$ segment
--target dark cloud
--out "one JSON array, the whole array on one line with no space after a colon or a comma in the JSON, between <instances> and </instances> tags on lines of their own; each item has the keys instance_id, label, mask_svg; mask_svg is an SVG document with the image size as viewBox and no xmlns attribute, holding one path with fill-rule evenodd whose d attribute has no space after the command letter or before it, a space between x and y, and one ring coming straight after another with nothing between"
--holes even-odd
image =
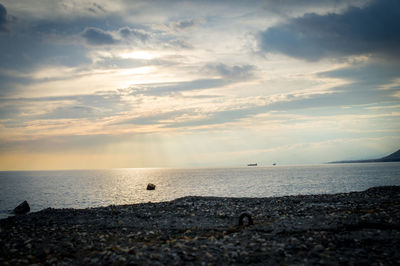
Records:
<instances>
[{"instance_id":1,"label":"dark cloud","mask_svg":"<svg viewBox=\"0 0 400 266\"><path fill-rule=\"evenodd\" d=\"M381 85L389 84L396 79L400 77L400 64L396 64L394 63L378 64L369 64L356 66L355 64L351 66L325 72L322 72L317 75L320 77L338 78L347 80L351 82L369 87L373 86L378 87Z\"/></svg>"},{"instance_id":2,"label":"dark cloud","mask_svg":"<svg viewBox=\"0 0 400 266\"><path fill-rule=\"evenodd\" d=\"M255 66L246 64L247 65L239 65L229 66L225 64L221 63L217 64L209 64L205 66L205 72L219 75L227 79L234 80L245 80L251 77L253 77L255 68Z\"/></svg>"},{"instance_id":3,"label":"dark cloud","mask_svg":"<svg viewBox=\"0 0 400 266\"><path fill-rule=\"evenodd\" d=\"M102 6L96 3L92 3L92 6L88 8L89 11L95 14L101 13L105 13L106 11Z\"/></svg>"},{"instance_id":4,"label":"dark cloud","mask_svg":"<svg viewBox=\"0 0 400 266\"><path fill-rule=\"evenodd\" d=\"M81 16L66 18L62 17L54 19L40 19L20 20L19 25L23 26L23 30L25 34L30 34L36 36L46 37L50 35L63 36L67 37L78 34L82 34L82 29L86 29L91 28L100 29L106 32L113 29L120 28L126 25L126 23L121 16L113 13L111 14L108 13L106 17L102 16Z\"/></svg>"},{"instance_id":5,"label":"dark cloud","mask_svg":"<svg viewBox=\"0 0 400 266\"><path fill-rule=\"evenodd\" d=\"M3 32L8 32L8 28L7 30L6 25L8 22L7 11L5 7L0 3L0 33Z\"/></svg>"},{"instance_id":6,"label":"dark cloud","mask_svg":"<svg viewBox=\"0 0 400 266\"><path fill-rule=\"evenodd\" d=\"M83 31L82 36L84 37L88 44L95 45L109 45L114 44L118 42L111 34L101 29L93 27L88 27Z\"/></svg>"},{"instance_id":7,"label":"dark cloud","mask_svg":"<svg viewBox=\"0 0 400 266\"><path fill-rule=\"evenodd\" d=\"M139 40L144 43L150 39L150 34L146 32L143 30L133 29L128 27L124 27L120 29L119 28L119 32L122 37L126 38L130 38L135 40Z\"/></svg>"},{"instance_id":8,"label":"dark cloud","mask_svg":"<svg viewBox=\"0 0 400 266\"><path fill-rule=\"evenodd\" d=\"M110 31L106 31L96 27L88 27L82 32L82 36L86 39L87 43L94 45L111 45L120 43L122 40L133 41L139 41L145 43L151 39L151 34L141 29L136 29L125 26L116 31L115 34L118 39L116 39Z\"/></svg>"},{"instance_id":9,"label":"dark cloud","mask_svg":"<svg viewBox=\"0 0 400 266\"><path fill-rule=\"evenodd\" d=\"M0 35L0 69L6 69L11 71L0 73L0 96L4 97L10 94L18 92L15 88L19 90L24 88L30 83L36 82L32 79L13 75L9 72L22 73L20 74L28 73L42 65L52 65L74 67L90 63L91 61L87 56L87 48L82 46L66 44L56 44L42 41L41 38L28 35L20 35L16 34L11 36Z\"/></svg>"},{"instance_id":10,"label":"dark cloud","mask_svg":"<svg viewBox=\"0 0 400 266\"><path fill-rule=\"evenodd\" d=\"M269 52L278 52L286 54L290 56L313 61L326 57L346 56L351 55L372 54L400 57L400 1L394 0L378 0L365 7L351 7L341 14L329 14L325 15L307 14L302 17L289 20L287 23L272 27L261 33L259 41L259 45L262 51Z\"/></svg>"}]
</instances>

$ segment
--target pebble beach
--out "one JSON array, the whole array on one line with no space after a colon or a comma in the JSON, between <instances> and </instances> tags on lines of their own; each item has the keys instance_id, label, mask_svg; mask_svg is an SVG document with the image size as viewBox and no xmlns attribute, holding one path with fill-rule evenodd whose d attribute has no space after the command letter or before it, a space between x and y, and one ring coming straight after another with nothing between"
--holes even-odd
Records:
<instances>
[{"instance_id":1,"label":"pebble beach","mask_svg":"<svg viewBox=\"0 0 400 266\"><path fill-rule=\"evenodd\" d=\"M370 188L365 191L339 194L305 195L263 198L186 197L167 202L135 204L84 209L48 209L24 215L19 215L0 220L0 265L216 265L400 265L400 186ZM244 225L239 226L239 216L244 213L249 214L255 224L249 225L248 220L244 219Z\"/></svg>"}]
</instances>

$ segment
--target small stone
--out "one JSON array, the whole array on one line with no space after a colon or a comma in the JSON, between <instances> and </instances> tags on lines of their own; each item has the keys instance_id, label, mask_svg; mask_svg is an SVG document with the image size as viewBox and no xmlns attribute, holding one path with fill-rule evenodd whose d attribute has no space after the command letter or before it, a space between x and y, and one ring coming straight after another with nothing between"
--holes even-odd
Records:
<instances>
[{"instance_id":1,"label":"small stone","mask_svg":"<svg viewBox=\"0 0 400 266\"><path fill-rule=\"evenodd\" d=\"M154 184L150 183L147 185L147 190L155 190L156 186Z\"/></svg>"},{"instance_id":2,"label":"small stone","mask_svg":"<svg viewBox=\"0 0 400 266\"><path fill-rule=\"evenodd\" d=\"M133 248L132 248L128 251L128 255L129 254L135 255L136 253L135 249Z\"/></svg>"},{"instance_id":3,"label":"small stone","mask_svg":"<svg viewBox=\"0 0 400 266\"><path fill-rule=\"evenodd\" d=\"M188 255L184 255L183 259L186 261L192 261L196 260L196 255L194 254L186 254Z\"/></svg>"},{"instance_id":4,"label":"small stone","mask_svg":"<svg viewBox=\"0 0 400 266\"><path fill-rule=\"evenodd\" d=\"M97 264L99 261L99 259L97 258L93 258L89 261L93 264Z\"/></svg>"},{"instance_id":5,"label":"small stone","mask_svg":"<svg viewBox=\"0 0 400 266\"><path fill-rule=\"evenodd\" d=\"M321 245L319 244L315 246L312 250L312 252L318 253L319 252L323 251L324 249L325 248Z\"/></svg>"}]
</instances>

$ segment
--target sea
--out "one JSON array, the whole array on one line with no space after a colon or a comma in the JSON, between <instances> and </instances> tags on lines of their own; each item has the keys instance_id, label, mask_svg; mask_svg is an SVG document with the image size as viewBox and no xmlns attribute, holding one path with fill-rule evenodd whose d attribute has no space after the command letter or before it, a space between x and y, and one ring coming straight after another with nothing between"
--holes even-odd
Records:
<instances>
[{"instance_id":1,"label":"sea","mask_svg":"<svg viewBox=\"0 0 400 266\"><path fill-rule=\"evenodd\" d=\"M0 218L5 218L11 215L12 210L23 201L27 200L33 212L48 208L88 208L113 205L167 201L186 196L248 197L267 197L305 194L340 193L356 191L362 191L375 186L400 185L400 162L391 163L375 163L331 164L291 166L249 167L223 168L132 168L101 170L68 170L46 171L0 171ZM151 191L145 189L148 183L156 184L156 189Z\"/></svg>"}]
</instances>

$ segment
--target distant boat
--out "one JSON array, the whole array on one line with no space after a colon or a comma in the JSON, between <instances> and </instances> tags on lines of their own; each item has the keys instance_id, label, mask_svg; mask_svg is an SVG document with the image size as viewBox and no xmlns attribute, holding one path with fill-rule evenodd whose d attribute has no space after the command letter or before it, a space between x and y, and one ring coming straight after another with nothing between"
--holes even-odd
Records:
<instances>
[{"instance_id":1,"label":"distant boat","mask_svg":"<svg viewBox=\"0 0 400 266\"><path fill-rule=\"evenodd\" d=\"M277 164L275 163L271 164L274 166Z\"/></svg>"},{"instance_id":2,"label":"distant boat","mask_svg":"<svg viewBox=\"0 0 400 266\"><path fill-rule=\"evenodd\" d=\"M251 163L253 164L249 164L246 166L257 166L257 163Z\"/></svg>"}]
</instances>

